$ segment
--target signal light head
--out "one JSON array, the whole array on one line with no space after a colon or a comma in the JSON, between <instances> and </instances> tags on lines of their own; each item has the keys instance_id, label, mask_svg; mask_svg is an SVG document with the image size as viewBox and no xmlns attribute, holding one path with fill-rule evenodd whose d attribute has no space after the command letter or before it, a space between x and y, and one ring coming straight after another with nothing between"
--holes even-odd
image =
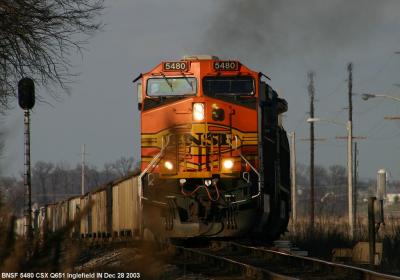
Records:
<instances>
[{"instance_id":1,"label":"signal light head","mask_svg":"<svg viewBox=\"0 0 400 280\"><path fill-rule=\"evenodd\" d=\"M204 119L205 114L204 103L193 103L193 120L198 121L203 121Z\"/></svg>"},{"instance_id":2,"label":"signal light head","mask_svg":"<svg viewBox=\"0 0 400 280\"><path fill-rule=\"evenodd\" d=\"M19 105L22 109L27 110L28 110L32 109L35 103L35 88L34 81L30 78L22 78L18 83L18 99Z\"/></svg>"}]
</instances>

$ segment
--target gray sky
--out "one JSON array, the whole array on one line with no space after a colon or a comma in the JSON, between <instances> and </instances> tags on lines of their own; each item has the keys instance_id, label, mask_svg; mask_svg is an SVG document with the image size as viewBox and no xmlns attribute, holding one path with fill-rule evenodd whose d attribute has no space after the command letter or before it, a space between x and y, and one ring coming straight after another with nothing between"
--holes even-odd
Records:
<instances>
[{"instance_id":1,"label":"gray sky","mask_svg":"<svg viewBox=\"0 0 400 280\"><path fill-rule=\"evenodd\" d=\"M264 72L272 78L271 85L288 100L289 110L285 120L287 131L296 131L298 138L308 138L308 125L305 121L308 113L307 72L313 69L316 73L316 116L346 122L347 112L346 66L351 60L354 64L354 92L373 91L400 97L400 88L392 85L400 82L400 56L393 53L400 50L400 1L392 0L373 1L315 0L296 1L256 0L247 1L227 0L212 1L208 0L108 0L104 18L105 30L94 37L87 46L83 59L78 55L72 59L76 65L74 71L82 73L73 87L71 96L63 95L61 102L48 98L50 104L37 104L32 115L32 162L42 160L55 162L64 161L74 166L80 159L79 153L81 144L86 143L89 163L101 167L105 162L114 160L123 155L139 158L139 119L134 88L131 82L140 72L146 72L162 60L180 59L185 54L208 53L227 59L238 59L252 69ZM354 96L354 135L369 137L359 143L360 177L374 177L377 169L384 168L390 171L393 178L400 179L400 121L383 120L386 115L400 115L400 104L386 99L375 99L364 101ZM7 139L2 168L4 175L17 175L23 168L23 114L16 104L2 123L7 129ZM327 140L316 145L316 163L321 165L346 164L346 142L334 138L346 134L345 127L320 122L316 127L316 136ZM308 164L309 143L298 139L298 162Z\"/></svg>"}]
</instances>

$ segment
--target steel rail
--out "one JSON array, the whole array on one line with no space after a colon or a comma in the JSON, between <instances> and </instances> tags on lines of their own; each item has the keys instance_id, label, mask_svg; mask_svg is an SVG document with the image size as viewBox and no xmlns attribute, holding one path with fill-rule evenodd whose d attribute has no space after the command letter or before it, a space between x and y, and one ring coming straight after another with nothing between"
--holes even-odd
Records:
<instances>
[{"instance_id":1,"label":"steel rail","mask_svg":"<svg viewBox=\"0 0 400 280\"><path fill-rule=\"evenodd\" d=\"M313 269L313 270L318 269L329 271L334 273L343 274L350 279L357 279L380 280L400 280L400 277L377 272L363 268L358 267L345 264L336 263L314 258L296 255L289 253L263 248L251 246L246 245L235 242L228 242L229 245L233 246L260 254L266 259L275 261L285 265L298 265L301 267L309 267Z\"/></svg>"},{"instance_id":2,"label":"steel rail","mask_svg":"<svg viewBox=\"0 0 400 280\"><path fill-rule=\"evenodd\" d=\"M183 257L183 264L181 263L186 269L188 265L197 265L205 267L200 273L205 274L216 274L212 272L213 268L218 270L217 274L226 273L226 275L237 277L238 276L244 277L247 279L260 279L283 280L298 280L299 278L273 272L264 268L255 266L254 265L236 260L228 256L222 256L201 250L202 249L189 248L181 246L173 246L174 249L177 256ZM179 259L174 258L174 262L179 261ZM190 264L186 262L190 260Z\"/></svg>"}]
</instances>

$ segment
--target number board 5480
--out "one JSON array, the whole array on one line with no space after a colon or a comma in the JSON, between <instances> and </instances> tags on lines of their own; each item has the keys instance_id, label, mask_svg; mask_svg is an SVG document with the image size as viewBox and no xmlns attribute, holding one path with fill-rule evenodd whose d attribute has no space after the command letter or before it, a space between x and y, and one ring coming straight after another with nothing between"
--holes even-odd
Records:
<instances>
[{"instance_id":1,"label":"number board 5480","mask_svg":"<svg viewBox=\"0 0 400 280\"><path fill-rule=\"evenodd\" d=\"M214 61L213 63L213 67L215 71L239 71L239 62L235 61Z\"/></svg>"},{"instance_id":2,"label":"number board 5480","mask_svg":"<svg viewBox=\"0 0 400 280\"><path fill-rule=\"evenodd\" d=\"M163 71L188 71L188 64L187 62L177 61L175 62L163 62Z\"/></svg>"}]
</instances>

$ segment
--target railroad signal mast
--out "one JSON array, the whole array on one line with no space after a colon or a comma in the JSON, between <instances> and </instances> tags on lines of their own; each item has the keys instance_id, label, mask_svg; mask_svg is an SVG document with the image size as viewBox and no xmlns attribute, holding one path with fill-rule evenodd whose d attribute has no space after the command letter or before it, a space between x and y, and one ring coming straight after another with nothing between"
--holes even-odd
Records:
<instances>
[{"instance_id":1,"label":"railroad signal mast","mask_svg":"<svg viewBox=\"0 0 400 280\"><path fill-rule=\"evenodd\" d=\"M35 92L34 81L29 78L24 78L19 81L18 86L18 99L19 105L24 111L24 175L25 197L25 202L26 206L25 210L26 232L26 236L29 241L33 239L32 216L31 184L31 172L30 149L30 111L33 107L35 103Z\"/></svg>"}]
</instances>

